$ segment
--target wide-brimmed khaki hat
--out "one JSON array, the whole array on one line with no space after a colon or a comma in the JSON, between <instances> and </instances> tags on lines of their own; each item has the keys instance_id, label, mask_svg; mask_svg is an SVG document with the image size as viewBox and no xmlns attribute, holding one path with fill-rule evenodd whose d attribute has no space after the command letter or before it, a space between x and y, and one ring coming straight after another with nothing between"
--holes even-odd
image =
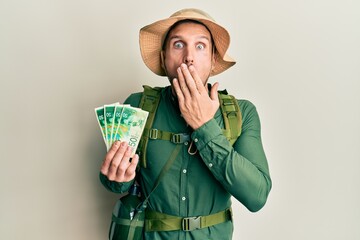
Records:
<instances>
[{"instance_id":1,"label":"wide-brimmed khaki hat","mask_svg":"<svg viewBox=\"0 0 360 240\"><path fill-rule=\"evenodd\" d=\"M181 20L189 19L200 22L208 28L212 36L215 46L216 62L210 76L216 75L224 71L232 66L236 63L231 57L226 54L230 43L230 35L226 29L216 23L214 19L205 12L198 9L190 8L178 11L170 16L169 18L157 21L140 29L139 39L141 54L144 62L149 69L156 74L162 76L166 76L166 72L161 65L161 52L164 39L172 25Z\"/></svg>"}]
</instances>

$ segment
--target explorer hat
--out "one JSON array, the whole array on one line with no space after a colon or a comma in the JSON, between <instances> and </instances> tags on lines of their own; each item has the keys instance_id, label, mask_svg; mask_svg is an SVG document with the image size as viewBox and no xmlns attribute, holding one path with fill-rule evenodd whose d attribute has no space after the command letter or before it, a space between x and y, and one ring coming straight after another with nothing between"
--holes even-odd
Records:
<instances>
[{"instance_id":1,"label":"explorer hat","mask_svg":"<svg viewBox=\"0 0 360 240\"><path fill-rule=\"evenodd\" d=\"M140 49L143 60L147 67L156 74L162 76L167 76L161 65L161 53L164 40L171 26L179 21L188 19L197 21L205 25L209 30L213 39L215 47L216 62L210 76L216 75L224 71L232 66L236 63L231 57L226 54L228 48L230 43L230 36L226 29L216 23L214 19L206 13L198 9L190 8L180 10L173 14L168 18L161 20L155 22L140 29L139 37Z\"/></svg>"}]
</instances>

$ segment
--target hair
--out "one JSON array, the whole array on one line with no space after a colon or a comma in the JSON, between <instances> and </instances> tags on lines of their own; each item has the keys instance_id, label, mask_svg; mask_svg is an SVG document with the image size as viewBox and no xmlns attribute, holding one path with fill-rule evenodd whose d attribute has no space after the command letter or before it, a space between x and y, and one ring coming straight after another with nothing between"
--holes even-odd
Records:
<instances>
[{"instance_id":1,"label":"hair","mask_svg":"<svg viewBox=\"0 0 360 240\"><path fill-rule=\"evenodd\" d=\"M173 24L165 34L164 39L162 45L162 50L165 50L167 42L168 42L169 33L179 25L185 23L192 23L199 24L203 26L207 29L210 34L212 47L212 52L214 53L216 49L213 38L211 32L207 26L201 22L195 20L189 19L183 19L185 20L181 20Z\"/></svg>"}]
</instances>

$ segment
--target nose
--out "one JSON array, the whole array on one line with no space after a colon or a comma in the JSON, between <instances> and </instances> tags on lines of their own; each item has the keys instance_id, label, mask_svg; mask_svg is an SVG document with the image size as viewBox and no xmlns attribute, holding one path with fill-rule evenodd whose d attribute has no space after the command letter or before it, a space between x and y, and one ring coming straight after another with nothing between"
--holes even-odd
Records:
<instances>
[{"instance_id":1,"label":"nose","mask_svg":"<svg viewBox=\"0 0 360 240\"><path fill-rule=\"evenodd\" d=\"M188 48L187 48L186 52L185 50L184 60L183 62L187 65L189 66L193 64L194 63L194 59L192 51Z\"/></svg>"},{"instance_id":2,"label":"nose","mask_svg":"<svg viewBox=\"0 0 360 240\"><path fill-rule=\"evenodd\" d=\"M187 64L189 66L193 64L193 60L191 59L185 59L185 64Z\"/></svg>"}]
</instances>

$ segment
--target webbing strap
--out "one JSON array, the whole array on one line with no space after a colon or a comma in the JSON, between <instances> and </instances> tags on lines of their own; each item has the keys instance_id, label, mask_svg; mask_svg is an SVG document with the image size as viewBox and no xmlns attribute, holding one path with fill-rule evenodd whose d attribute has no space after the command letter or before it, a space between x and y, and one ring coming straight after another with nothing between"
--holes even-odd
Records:
<instances>
[{"instance_id":1,"label":"webbing strap","mask_svg":"<svg viewBox=\"0 0 360 240\"><path fill-rule=\"evenodd\" d=\"M205 216L189 217L184 218L176 216L165 214L159 212L148 210L146 212L145 231L172 231L176 230L189 231L208 227L225 222L232 219L232 212L231 208L226 209L226 210L213 214Z\"/></svg>"},{"instance_id":2,"label":"webbing strap","mask_svg":"<svg viewBox=\"0 0 360 240\"><path fill-rule=\"evenodd\" d=\"M176 144L180 144L191 140L191 138L189 134L185 133L174 133L160 130L152 128L153 129L144 129L144 131L143 136L153 140L159 139L163 140L167 140L172 142Z\"/></svg>"},{"instance_id":3,"label":"webbing strap","mask_svg":"<svg viewBox=\"0 0 360 240\"><path fill-rule=\"evenodd\" d=\"M135 239L135 233L136 227L141 226L139 227L143 227L144 225L144 221L139 219L140 217L143 213L137 212L135 215L133 220L131 221L128 234L127 240L131 240ZM140 224L142 225L139 225Z\"/></svg>"},{"instance_id":4,"label":"webbing strap","mask_svg":"<svg viewBox=\"0 0 360 240\"><path fill-rule=\"evenodd\" d=\"M113 213L112 218L112 222L116 223L117 224L125 226L129 226L126 240L133 240L135 236L136 228L140 228L144 227L144 220L140 219L140 216L144 213L137 212L132 220L128 219L120 218L116 217Z\"/></svg>"},{"instance_id":5,"label":"webbing strap","mask_svg":"<svg viewBox=\"0 0 360 240\"><path fill-rule=\"evenodd\" d=\"M219 92L220 105L221 111L223 115L223 117L225 129L223 129L223 132L226 137L230 142L232 144L234 144L241 132L242 118L240 110L236 100L233 96L220 93Z\"/></svg>"},{"instance_id":6,"label":"webbing strap","mask_svg":"<svg viewBox=\"0 0 360 240\"><path fill-rule=\"evenodd\" d=\"M140 103L140 107L144 110L149 112L147 121L145 125L145 129L150 129L152 126L155 116L156 111L158 107L160 99L161 88L157 87L153 88L149 86L145 85L143 87L144 89L143 96ZM146 168L146 152L149 138L147 137L142 137L138 147L142 167Z\"/></svg>"},{"instance_id":7,"label":"webbing strap","mask_svg":"<svg viewBox=\"0 0 360 240\"><path fill-rule=\"evenodd\" d=\"M133 221L132 221L129 219L120 218L116 217L113 213L112 218L112 222L114 222L118 224L123 225L129 226L132 225L136 227L142 227L144 223L144 221L143 220ZM131 223L134 222L136 223Z\"/></svg>"}]
</instances>

